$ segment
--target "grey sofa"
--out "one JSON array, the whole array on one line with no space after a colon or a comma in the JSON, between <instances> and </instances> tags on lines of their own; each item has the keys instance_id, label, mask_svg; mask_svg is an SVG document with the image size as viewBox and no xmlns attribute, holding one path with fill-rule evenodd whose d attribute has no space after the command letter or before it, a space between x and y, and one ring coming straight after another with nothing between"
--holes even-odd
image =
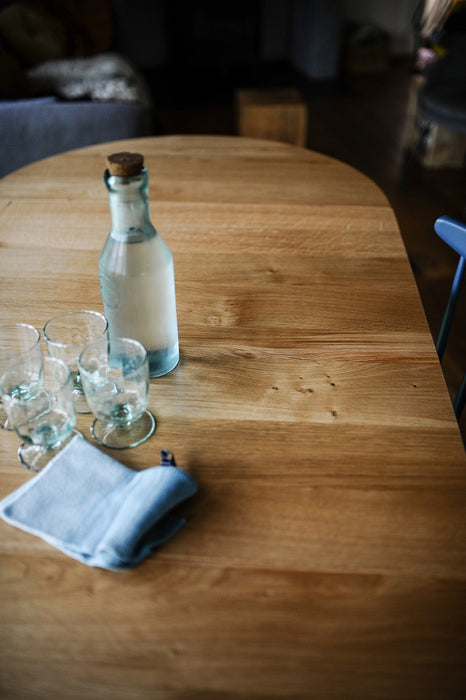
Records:
<instances>
[{"instance_id":1,"label":"grey sofa","mask_svg":"<svg viewBox=\"0 0 466 700\"><path fill-rule=\"evenodd\" d=\"M0 177L34 161L65 151L84 146L106 141L143 136L152 133L152 119L150 110L143 105L112 102L78 101L65 101L52 96L31 99L5 100L0 101Z\"/></svg>"},{"instance_id":2,"label":"grey sofa","mask_svg":"<svg viewBox=\"0 0 466 700\"><path fill-rule=\"evenodd\" d=\"M48 0L37 0L35 9L24 3L11 3L0 1L0 50L0 177L34 161L65 151L101 142L150 135L154 130L152 97L149 89L138 69L121 53L115 42L110 49L110 29L115 20L115 9L118 5L105 0L82 2L65 0L54 6L67 11L67 18L74 11L74 22L60 25L68 38L60 43L60 26L53 23L56 16L40 14L53 5Z\"/></svg>"}]
</instances>

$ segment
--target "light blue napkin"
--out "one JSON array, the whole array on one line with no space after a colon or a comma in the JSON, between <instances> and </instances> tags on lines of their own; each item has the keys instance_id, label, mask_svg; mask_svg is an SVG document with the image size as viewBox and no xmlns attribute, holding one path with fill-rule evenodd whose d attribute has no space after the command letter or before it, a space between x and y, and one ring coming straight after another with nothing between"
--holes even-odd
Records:
<instances>
[{"instance_id":1,"label":"light blue napkin","mask_svg":"<svg viewBox=\"0 0 466 700\"><path fill-rule=\"evenodd\" d=\"M139 563L155 548L165 542L176 533L185 521L170 514L173 507L196 492L196 482L190 475L176 467L170 452L161 451L162 465L138 471L129 469L81 437L77 435L40 473L0 502L0 516L7 522L41 538L76 559L88 565L114 570L127 569Z\"/></svg>"}]
</instances>

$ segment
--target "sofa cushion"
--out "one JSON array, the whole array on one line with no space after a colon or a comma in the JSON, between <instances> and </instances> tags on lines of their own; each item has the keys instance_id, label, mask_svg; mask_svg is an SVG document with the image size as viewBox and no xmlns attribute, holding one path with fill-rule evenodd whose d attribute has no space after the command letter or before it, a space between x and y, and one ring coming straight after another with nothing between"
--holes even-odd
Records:
<instances>
[{"instance_id":1,"label":"sofa cushion","mask_svg":"<svg viewBox=\"0 0 466 700\"><path fill-rule=\"evenodd\" d=\"M23 67L31 67L41 62L65 56L65 46L60 39L47 18L33 9L18 3L5 7L0 13L0 35L4 43Z\"/></svg>"},{"instance_id":2,"label":"sofa cushion","mask_svg":"<svg viewBox=\"0 0 466 700\"><path fill-rule=\"evenodd\" d=\"M124 104L112 102L63 102L54 97L8 101L0 101L0 177L29 163L61 152L97 143L149 135L153 133L152 114L150 109L139 104Z\"/></svg>"}]
</instances>

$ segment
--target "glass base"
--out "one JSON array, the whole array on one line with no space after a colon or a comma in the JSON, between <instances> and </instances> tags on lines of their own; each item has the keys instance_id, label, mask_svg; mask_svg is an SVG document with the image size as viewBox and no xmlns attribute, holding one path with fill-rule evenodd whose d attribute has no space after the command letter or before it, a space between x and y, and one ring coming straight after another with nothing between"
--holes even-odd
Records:
<instances>
[{"instance_id":1,"label":"glass base","mask_svg":"<svg viewBox=\"0 0 466 700\"><path fill-rule=\"evenodd\" d=\"M0 428L6 430L13 430L13 426L10 426L9 420L6 412L0 400Z\"/></svg>"},{"instance_id":2,"label":"glass base","mask_svg":"<svg viewBox=\"0 0 466 700\"><path fill-rule=\"evenodd\" d=\"M90 430L93 439L99 444L106 447L116 449L125 449L138 446L147 440L154 433L156 426L156 420L147 409L138 420L123 428L110 423L104 422L96 418L92 424Z\"/></svg>"},{"instance_id":3,"label":"glass base","mask_svg":"<svg viewBox=\"0 0 466 700\"><path fill-rule=\"evenodd\" d=\"M78 435L84 437L79 430L74 429L68 438L55 448L49 449L36 444L30 444L22 443L18 449L18 458L21 464L30 471L37 472L41 471L50 461L55 456L66 446L75 435Z\"/></svg>"},{"instance_id":4,"label":"glass base","mask_svg":"<svg viewBox=\"0 0 466 700\"><path fill-rule=\"evenodd\" d=\"M83 414L92 413L88 405L86 397L83 391L80 391L76 389L73 389L73 400L77 414Z\"/></svg>"}]
</instances>

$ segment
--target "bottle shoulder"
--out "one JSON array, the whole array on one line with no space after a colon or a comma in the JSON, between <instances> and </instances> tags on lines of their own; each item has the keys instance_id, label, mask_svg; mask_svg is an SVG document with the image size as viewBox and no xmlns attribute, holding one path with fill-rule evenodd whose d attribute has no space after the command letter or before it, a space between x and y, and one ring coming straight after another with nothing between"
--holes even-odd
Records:
<instances>
[{"instance_id":1,"label":"bottle shoulder","mask_svg":"<svg viewBox=\"0 0 466 700\"><path fill-rule=\"evenodd\" d=\"M124 237L116 236L111 232L108 237L100 255L99 262L99 267L120 274L130 274L147 273L164 267L173 265L173 258L170 250L161 237L157 234L146 238L130 240Z\"/></svg>"}]
</instances>

